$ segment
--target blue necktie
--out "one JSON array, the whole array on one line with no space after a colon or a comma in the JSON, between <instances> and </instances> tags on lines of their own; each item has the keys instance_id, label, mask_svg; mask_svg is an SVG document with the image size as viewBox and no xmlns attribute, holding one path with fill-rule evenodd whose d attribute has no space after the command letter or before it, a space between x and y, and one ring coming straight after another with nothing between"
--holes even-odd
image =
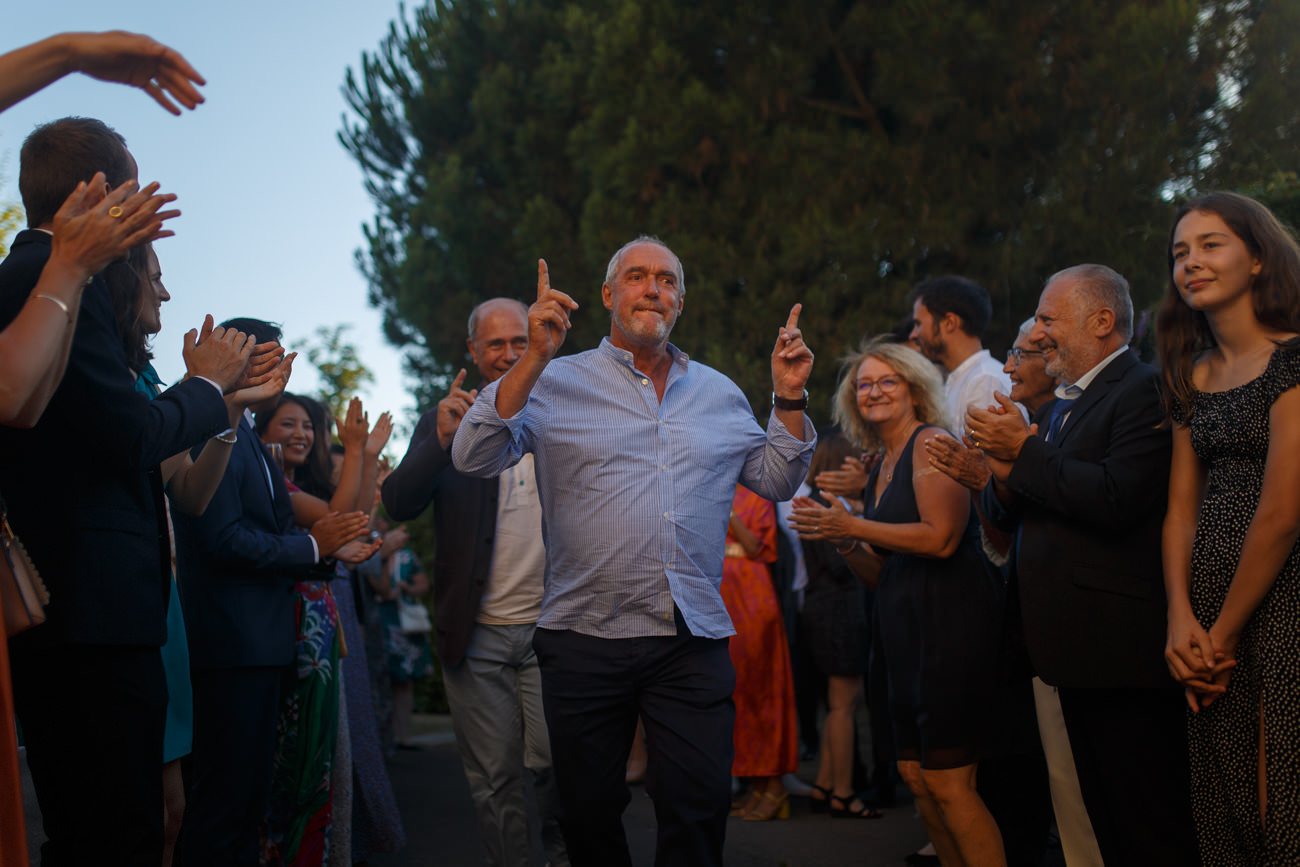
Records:
<instances>
[{"instance_id":1,"label":"blue necktie","mask_svg":"<svg viewBox=\"0 0 1300 867\"><path fill-rule=\"evenodd\" d=\"M1054 406L1045 441L1054 443L1059 437L1061 429L1072 408L1075 397L1063 397L1058 399Z\"/></svg>"}]
</instances>

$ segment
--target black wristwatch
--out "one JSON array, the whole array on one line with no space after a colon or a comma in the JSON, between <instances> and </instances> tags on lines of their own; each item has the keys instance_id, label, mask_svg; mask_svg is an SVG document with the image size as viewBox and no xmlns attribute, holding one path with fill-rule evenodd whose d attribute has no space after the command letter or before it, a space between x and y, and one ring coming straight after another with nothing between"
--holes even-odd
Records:
<instances>
[{"instance_id":1,"label":"black wristwatch","mask_svg":"<svg viewBox=\"0 0 1300 867\"><path fill-rule=\"evenodd\" d=\"M806 411L808 404L808 393L805 388L801 398L795 399L787 399L779 397L774 391L772 397L773 405L775 409L786 411Z\"/></svg>"}]
</instances>

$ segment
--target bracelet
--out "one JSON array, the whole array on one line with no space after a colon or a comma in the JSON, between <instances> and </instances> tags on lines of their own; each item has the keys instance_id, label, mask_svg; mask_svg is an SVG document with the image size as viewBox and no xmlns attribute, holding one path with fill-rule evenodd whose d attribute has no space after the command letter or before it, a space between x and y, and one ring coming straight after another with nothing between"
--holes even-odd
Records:
<instances>
[{"instance_id":1,"label":"bracelet","mask_svg":"<svg viewBox=\"0 0 1300 867\"><path fill-rule=\"evenodd\" d=\"M236 430L232 428L212 437L212 439L226 444L233 444L237 442L237 435Z\"/></svg>"},{"instance_id":2,"label":"bracelet","mask_svg":"<svg viewBox=\"0 0 1300 867\"><path fill-rule=\"evenodd\" d=\"M31 296L33 298L38 298L47 300L53 303L59 307L67 318L68 322L72 322L72 314L68 304L62 300L54 296L42 293L38 293Z\"/></svg>"}]
</instances>

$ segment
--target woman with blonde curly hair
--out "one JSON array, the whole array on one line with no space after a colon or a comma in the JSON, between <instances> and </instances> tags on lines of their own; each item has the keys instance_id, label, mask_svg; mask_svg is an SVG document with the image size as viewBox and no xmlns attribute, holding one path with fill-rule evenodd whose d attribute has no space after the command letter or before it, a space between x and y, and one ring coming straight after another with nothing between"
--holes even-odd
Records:
<instances>
[{"instance_id":1,"label":"woman with blonde curly hair","mask_svg":"<svg viewBox=\"0 0 1300 867\"><path fill-rule=\"evenodd\" d=\"M863 492L864 516L852 515L839 501L823 508L807 497L796 499L792 523L804 538L836 540L841 553L864 579L877 584L878 652L884 654L900 774L911 790L942 864L972 867L1006 864L997 824L975 790L985 697L991 693L1000 613L1001 582L981 551L976 518L964 487L930 467L923 444L948 435L944 389L935 367L914 349L877 338L866 343L848 359L835 401L835 421L858 446L882 453Z\"/></svg>"}]
</instances>

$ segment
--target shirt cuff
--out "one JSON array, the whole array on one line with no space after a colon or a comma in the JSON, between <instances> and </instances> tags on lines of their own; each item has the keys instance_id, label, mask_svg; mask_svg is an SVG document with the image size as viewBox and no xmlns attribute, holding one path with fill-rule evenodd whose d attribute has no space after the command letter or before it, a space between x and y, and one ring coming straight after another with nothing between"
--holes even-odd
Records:
<instances>
[{"instance_id":1,"label":"shirt cuff","mask_svg":"<svg viewBox=\"0 0 1300 867\"><path fill-rule=\"evenodd\" d=\"M313 564L319 563L321 559L318 544L314 537L308 534L308 538L311 544L313 551Z\"/></svg>"},{"instance_id":2,"label":"shirt cuff","mask_svg":"<svg viewBox=\"0 0 1300 867\"><path fill-rule=\"evenodd\" d=\"M199 375L195 375L193 378L201 380L210 384L224 399L224 392L221 387L214 381L206 377Z\"/></svg>"}]
</instances>

